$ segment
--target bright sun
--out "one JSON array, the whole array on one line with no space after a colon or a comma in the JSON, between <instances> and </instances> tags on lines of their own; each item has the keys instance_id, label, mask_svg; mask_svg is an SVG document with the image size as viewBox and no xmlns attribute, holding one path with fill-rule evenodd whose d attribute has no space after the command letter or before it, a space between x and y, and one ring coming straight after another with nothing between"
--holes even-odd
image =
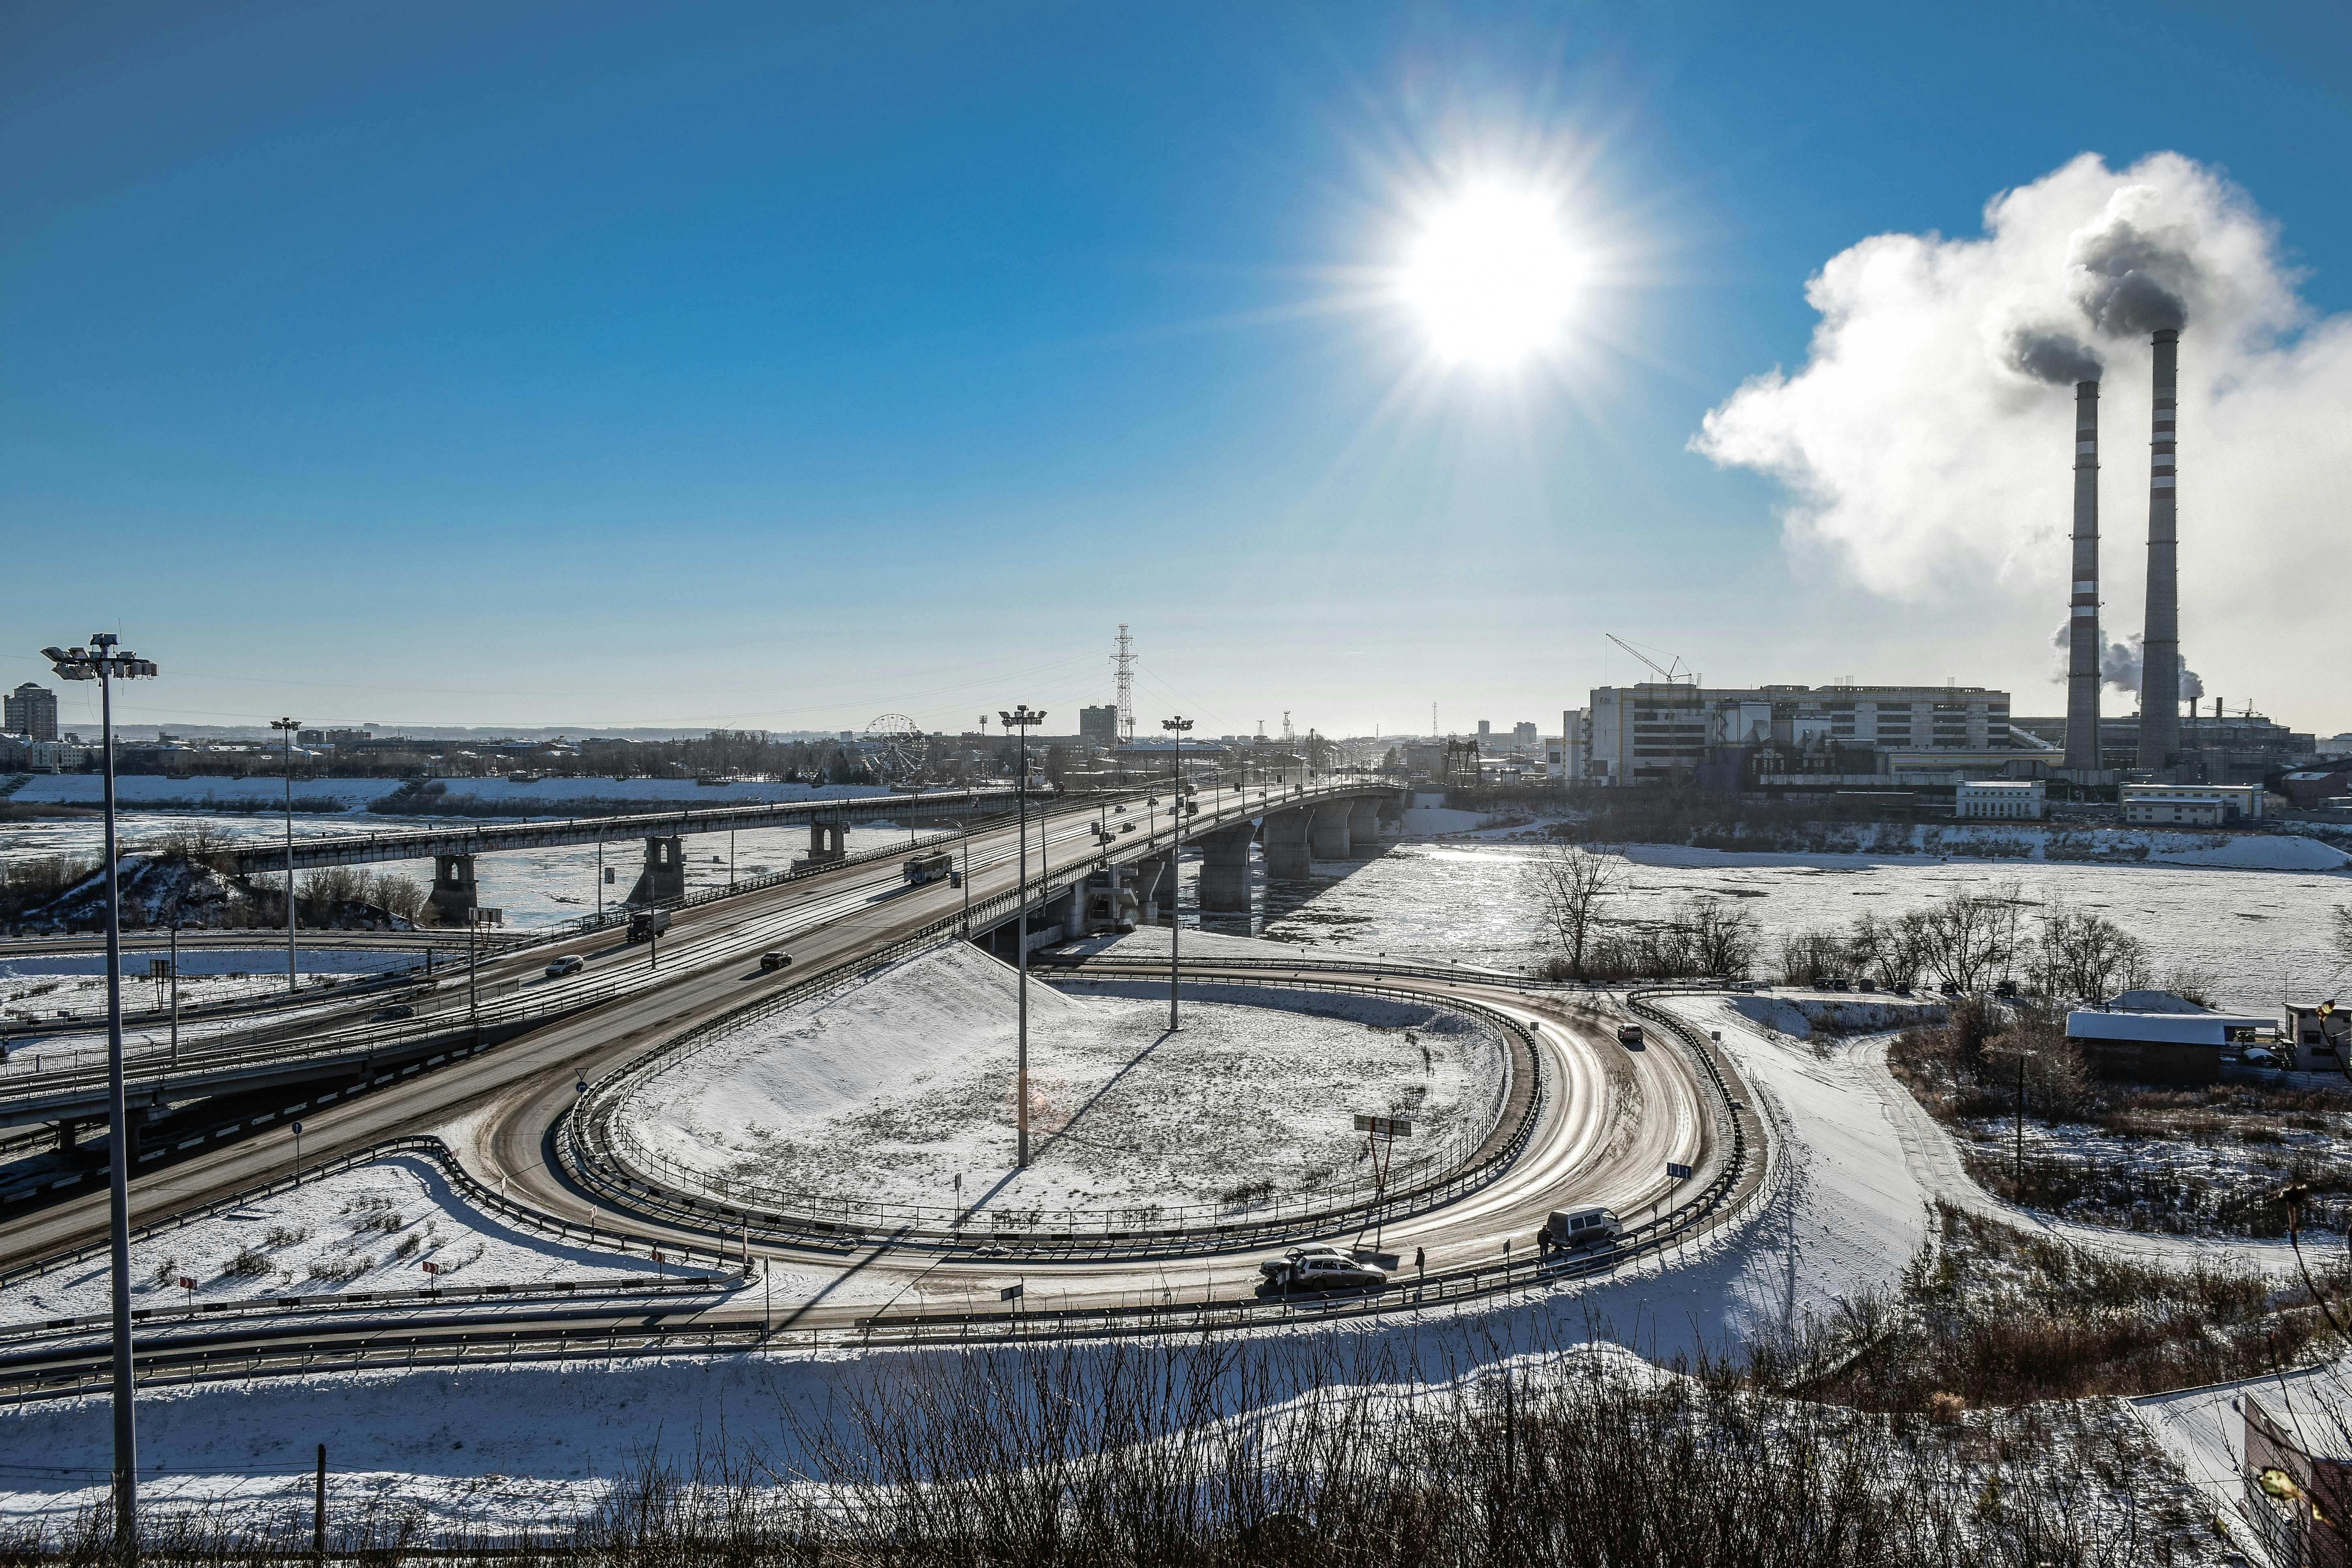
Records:
<instances>
[{"instance_id":1,"label":"bright sun","mask_svg":"<svg viewBox=\"0 0 2352 1568\"><path fill-rule=\"evenodd\" d=\"M1399 279L1402 298L1417 311L1436 353L1449 361L1504 368L1541 352L1561 336L1575 300L1581 262L1562 226L1558 204L1538 192L1498 184L1468 186L1426 212Z\"/></svg>"}]
</instances>

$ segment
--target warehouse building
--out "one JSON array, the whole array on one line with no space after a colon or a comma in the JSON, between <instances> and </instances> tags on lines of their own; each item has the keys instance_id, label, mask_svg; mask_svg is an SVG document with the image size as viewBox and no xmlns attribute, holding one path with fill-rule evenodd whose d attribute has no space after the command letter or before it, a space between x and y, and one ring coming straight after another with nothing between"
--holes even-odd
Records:
<instances>
[{"instance_id":1,"label":"warehouse building","mask_svg":"<svg viewBox=\"0 0 2352 1568\"><path fill-rule=\"evenodd\" d=\"M2263 787L2258 784L2127 784L2121 787L2122 820L2128 826L2218 826L2233 822L2260 822L2263 818Z\"/></svg>"},{"instance_id":2,"label":"warehouse building","mask_svg":"<svg viewBox=\"0 0 2352 1568\"><path fill-rule=\"evenodd\" d=\"M2039 781L1991 780L1988 781L1962 781L1956 784L1954 816L1958 819L2040 820L2046 815L2046 785Z\"/></svg>"}]
</instances>

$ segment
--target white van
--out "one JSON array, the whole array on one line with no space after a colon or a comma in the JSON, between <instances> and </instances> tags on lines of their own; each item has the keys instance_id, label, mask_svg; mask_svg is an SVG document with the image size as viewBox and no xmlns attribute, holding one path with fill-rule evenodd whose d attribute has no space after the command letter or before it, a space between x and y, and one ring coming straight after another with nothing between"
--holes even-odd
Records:
<instances>
[{"instance_id":1,"label":"white van","mask_svg":"<svg viewBox=\"0 0 2352 1568\"><path fill-rule=\"evenodd\" d=\"M1623 1228L1620 1217L1605 1205L1574 1211L1553 1211L1537 1237L1539 1255L1554 1251L1577 1251L1613 1245Z\"/></svg>"}]
</instances>

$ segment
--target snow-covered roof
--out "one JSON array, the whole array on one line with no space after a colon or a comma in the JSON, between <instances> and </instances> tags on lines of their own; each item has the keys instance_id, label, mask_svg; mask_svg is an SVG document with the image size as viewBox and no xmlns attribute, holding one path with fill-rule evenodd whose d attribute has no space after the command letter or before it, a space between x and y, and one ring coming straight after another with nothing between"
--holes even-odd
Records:
<instances>
[{"instance_id":1,"label":"snow-covered roof","mask_svg":"<svg viewBox=\"0 0 2352 1568\"><path fill-rule=\"evenodd\" d=\"M2068 1013L2066 1035L2074 1039L2140 1042L2144 1043L2221 1046L2227 1029L2276 1028L2275 1018L2233 1016L2200 1011L2189 1016L2140 1012L2131 1013L2078 1010Z\"/></svg>"},{"instance_id":2,"label":"snow-covered roof","mask_svg":"<svg viewBox=\"0 0 2352 1568\"><path fill-rule=\"evenodd\" d=\"M2168 991L2154 989L2126 990L2105 1003L2106 1009L2125 1012L2174 1014L2209 1014L2211 1009Z\"/></svg>"}]
</instances>

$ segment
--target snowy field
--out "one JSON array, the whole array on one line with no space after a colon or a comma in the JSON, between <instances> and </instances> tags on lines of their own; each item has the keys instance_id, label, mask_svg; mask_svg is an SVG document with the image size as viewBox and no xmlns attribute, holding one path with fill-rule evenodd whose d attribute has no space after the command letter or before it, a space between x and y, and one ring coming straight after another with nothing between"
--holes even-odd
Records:
<instances>
[{"instance_id":1,"label":"snowy field","mask_svg":"<svg viewBox=\"0 0 2352 1568\"><path fill-rule=\"evenodd\" d=\"M2218 1005L2273 1009L2284 995L2327 995L2343 981L2343 966L2328 946L2329 910L2352 901L2352 875L2341 870L2275 870L2149 863L2117 865L1835 855L1757 854L1634 845L1625 892L1608 906L1606 918L1626 922L1662 918L1690 897L1711 896L1735 902L1763 927L1767 963L1779 936L1824 926L1847 927L1865 910L1889 918L1961 891L2019 885L2029 916L2053 903L2104 914L2150 944L2159 974L2186 964L2212 976ZM1276 885L1262 933L1273 940L1420 960L1528 967L1540 962L1537 904L1522 869L1537 850L1515 844L1405 843L1361 865L1317 863L1317 879L1303 901ZM2298 841L2240 839L2239 844L2282 845Z\"/></svg>"},{"instance_id":2,"label":"snowy field","mask_svg":"<svg viewBox=\"0 0 2352 1568\"><path fill-rule=\"evenodd\" d=\"M856 1194L863 1202L951 1207L960 1174L965 1206L976 1215L1194 1205L1244 1208L1267 1197L1339 1193L1370 1184L1356 1111L1412 1118L1416 1152L1438 1146L1490 1105L1502 1058L1494 1035L1465 1018L1423 1006L1309 992L1230 991L1287 1005L1186 1001L1181 1032L1168 1034L1165 994L1145 985L1058 990L1033 980L1029 1002L1034 1166L1014 1171L1013 970L974 949L952 943L898 963L850 992L770 1017L645 1079L629 1092L617 1119L641 1148L709 1189L732 1181L802 1194ZM1481 1126L1462 1131L1473 1147L1486 1133Z\"/></svg>"},{"instance_id":3,"label":"snowy field","mask_svg":"<svg viewBox=\"0 0 2352 1568\"><path fill-rule=\"evenodd\" d=\"M593 1502L604 1484L655 1457L683 1467L722 1446L782 1465L791 1458L777 1414L787 1402L817 1410L858 1373L855 1358L799 1348L709 1358L643 1358L457 1371L378 1372L158 1390L141 1402L142 1453L163 1468L150 1492L161 1503L222 1499L240 1507L305 1508L312 1443L330 1444L331 1504L341 1515L369 1504L416 1510L435 1526L511 1530L551 1521ZM1746 1224L1586 1283L1448 1310L1365 1321L1344 1333L1364 1353L1417 1354L1427 1364L1471 1365L1588 1336L1619 1342L1659 1361L1836 1311L1839 1300L1894 1285L1926 1237L1929 1199L1973 1194L1943 1135L1872 1058L1883 1037L1839 1040L1825 1057L1811 1043L1762 1029L1719 997L1674 1004L1701 1027L1717 1028L1780 1140L1766 1197ZM53 1519L84 1503L105 1479L108 1406L94 1397L0 1410L0 1448L29 1458L0 1479L0 1512ZM2226 1436L2227 1412L2183 1399L2148 1422L2183 1458L2195 1458ZM2272 1248L2136 1237L2120 1238L2137 1255L2179 1261L2207 1256L2270 1263ZM2000 1210L2012 1223L2096 1245L2100 1235ZM1041 1307L1053 1287L1031 1282Z\"/></svg>"},{"instance_id":4,"label":"snowy field","mask_svg":"<svg viewBox=\"0 0 2352 1568\"><path fill-rule=\"evenodd\" d=\"M308 1298L357 1291L421 1289L432 1282L421 1266L438 1263L440 1284L464 1287L649 1277L657 1272L648 1258L551 1240L474 1206L431 1159L395 1154L133 1243L132 1307L160 1310L289 1294ZM110 1267L103 1256L16 1283L0 1293L0 1326L105 1311L110 1302ZM183 1277L196 1281L193 1292L177 1285Z\"/></svg>"}]
</instances>

